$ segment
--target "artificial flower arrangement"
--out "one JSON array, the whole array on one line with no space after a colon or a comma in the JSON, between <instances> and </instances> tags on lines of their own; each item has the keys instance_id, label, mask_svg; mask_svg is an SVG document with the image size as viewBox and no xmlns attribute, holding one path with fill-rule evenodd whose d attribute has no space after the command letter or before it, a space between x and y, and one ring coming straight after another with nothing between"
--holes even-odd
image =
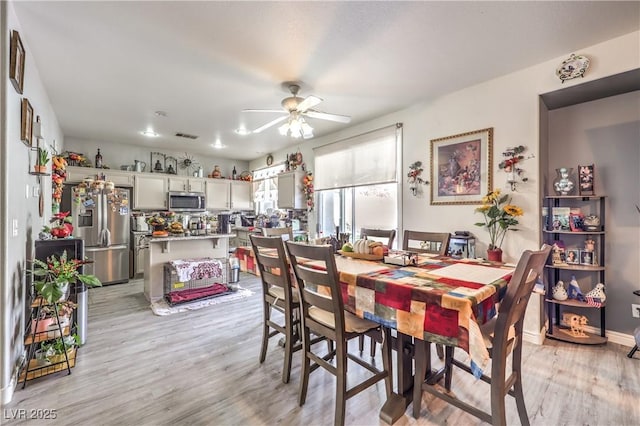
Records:
<instances>
[{"instance_id":1,"label":"artificial flower arrangement","mask_svg":"<svg viewBox=\"0 0 640 426\"><path fill-rule=\"evenodd\" d=\"M410 171L407 175L408 179L409 187L413 194L416 195L418 191L418 184L428 184L429 182L419 176L423 173L422 163L421 161L417 161L409 166Z\"/></svg>"},{"instance_id":2,"label":"artificial flower arrangement","mask_svg":"<svg viewBox=\"0 0 640 426\"><path fill-rule=\"evenodd\" d=\"M528 178L523 176L524 170L517 165L524 160L529 158L533 158L533 155L526 157L522 154L527 148L521 145L513 148L508 148L502 153L504 160L498 164L499 169L504 171L509 174L507 180L511 184L512 190L515 190L516 176L518 176L522 182L527 182Z\"/></svg>"},{"instance_id":3,"label":"artificial flower arrangement","mask_svg":"<svg viewBox=\"0 0 640 426\"><path fill-rule=\"evenodd\" d=\"M67 162L65 158L60 156L53 156L52 159L52 207L55 213L57 213L62 197L64 182L66 179L66 172Z\"/></svg>"},{"instance_id":4,"label":"artificial flower arrangement","mask_svg":"<svg viewBox=\"0 0 640 426\"><path fill-rule=\"evenodd\" d=\"M73 229L72 222L72 218L69 216L71 212L60 212L55 214L54 214L50 220L50 226L44 226L40 235L41 239L56 238L66 238L72 235ZM48 233L51 237L46 237Z\"/></svg>"},{"instance_id":5,"label":"artificial flower arrangement","mask_svg":"<svg viewBox=\"0 0 640 426\"><path fill-rule=\"evenodd\" d=\"M307 172L303 179L303 191L305 195L307 207L308 211L312 211L314 207L314 195L313 197L314 192L313 177L312 172Z\"/></svg>"},{"instance_id":6,"label":"artificial flower arrangement","mask_svg":"<svg viewBox=\"0 0 640 426\"><path fill-rule=\"evenodd\" d=\"M511 204L511 198L506 194L501 196L500 189L496 189L482 198L482 205L474 210L483 214L484 218L484 222L475 223L475 226L486 227L489 233L490 239L489 250L499 250L506 234L508 230L518 231L512 227L519 223L516 217L523 216L523 210L518 206Z\"/></svg>"}]
</instances>

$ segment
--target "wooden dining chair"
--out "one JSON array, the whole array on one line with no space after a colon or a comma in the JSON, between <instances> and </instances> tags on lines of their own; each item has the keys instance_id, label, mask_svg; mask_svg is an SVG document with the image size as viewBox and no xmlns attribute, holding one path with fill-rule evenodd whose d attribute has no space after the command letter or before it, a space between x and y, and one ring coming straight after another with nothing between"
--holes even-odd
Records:
<instances>
[{"instance_id":1,"label":"wooden dining chair","mask_svg":"<svg viewBox=\"0 0 640 426\"><path fill-rule=\"evenodd\" d=\"M424 379L428 363L428 342L423 341L421 346L416 348L416 364L414 380L413 414L416 418L420 415L422 391L425 391L455 406L464 410L486 422L495 425L506 425L505 396L509 394L515 398L521 425L529 425L523 393L521 369L523 323L527 304L537 278L543 271L544 266L552 247L544 244L540 251L525 251L520 258L499 308L498 315L480 327L483 337L491 358L491 377L483 374L480 379L490 384L491 408L490 414L456 397L451 391L451 384L454 365L473 375L470 367L454 358L454 347L447 345L445 361L445 391L438 385L430 385ZM507 357L512 354L511 373L506 378Z\"/></svg>"},{"instance_id":2,"label":"wooden dining chair","mask_svg":"<svg viewBox=\"0 0 640 426\"><path fill-rule=\"evenodd\" d=\"M392 388L390 330L372 321L360 318L353 314L344 310L341 285L333 251L330 246L313 246L290 242L285 242L298 286L302 316L303 363L299 395L299 406L303 405L306 399L310 372L318 365L337 377L334 425L344 425L346 401L384 378L387 398L391 396ZM348 341L363 334L374 337L377 341L382 342L382 353L383 369L348 352ZM369 371L368 378L347 389L347 365L349 359ZM335 348L329 354L321 356L312 347L310 337L312 333L319 336L323 336L335 343ZM312 267L305 264L309 261L316 261ZM318 398L324 397L319 393Z\"/></svg>"},{"instance_id":3,"label":"wooden dining chair","mask_svg":"<svg viewBox=\"0 0 640 426\"><path fill-rule=\"evenodd\" d=\"M260 357L260 364L265 361L268 344L270 338L280 334L284 335L285 339L284 346L284 366L282 376L283 383L289 383L292 357L293 353L302 348L300 338L300 304L297 292L293 290L289 268L282 239L275 237L266 237L250 234L249 236L259 271L262 283L263 305L263 333ZM272 316L273 308L284 314L284 323L273 321Z\"/></svg>"},{"instance_id":4,"label":"wooden dining chair","mask_svg":"<svg viewBox=\"0 0 640 426\"><path fill-rule=\"evenodd\" d=\"M293 234L292 227L284 227L282 228L261 228L263 236L280 236L284 241L289 240L293 241Z\"/></svg>"},{"instance_id":5,"label":"wooden dining chair","mask_svg":"<svg viewBox=\"0 0 640 426\"><path fill-rule=\"evenodd\" d=\"M360 238L367 239L371 239L375 241L380 241L390 249L392 248L393 243L395 239L396 231L395 229L387 230L381 229L361 228L360 233ZM376 345L375 340L371 340L370 349L370 356L374 358L376 350ZM361 354L364 349L364 336L360 336L359 341L359 348Z\"/></svg>"},{"instance_id":6,"label":"wooden dining chair","mask_svg":"<svg viewBox=\"0 0 640 426\"><path fill-rule=\"evenodd\" d=\"M403 246L403 250L408 251L446 255L448 251L450 237L450 233L440 233L404 230Z\"/></svg>"},{"instance_id":7,"label":"wooden dining chair","mask_svg":"<svg viewBox=\"0 0 640 426\"><path fill-rule=\"evenodd\" d=\"M395 229L388 230L380 229L361 228L360 233L360 238L366 239L370 239L381 242L389 248L391 248L395 239L396 231Z\"/></svg>"}]
</instances>

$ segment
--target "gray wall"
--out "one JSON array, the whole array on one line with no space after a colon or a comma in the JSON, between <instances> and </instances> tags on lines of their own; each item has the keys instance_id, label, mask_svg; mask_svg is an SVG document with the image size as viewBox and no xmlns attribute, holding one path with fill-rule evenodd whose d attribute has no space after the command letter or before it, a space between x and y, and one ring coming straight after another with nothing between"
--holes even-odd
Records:
<instances>
[{"instance_id":1,"label":"gray wall","mask_svg":"<svg viewBox=\"0 0 640 426\"><path fill-rule=\"evenodd\" d=\"M634 296L631 291L640 289L640 216L634 205L640 205L640 92L636 91L555 110L548 112L548 144L549 154L547 170L548 175L547 194L553 194L552 185L557 167L574 167L574 180L578 164L595 164L594 188L597 195L606 195L606 235L605 244L606 262L605 289L607 296L607 308L606 313L607 329L629 334L640 324L639 320L631 316L631 303L640 303L640 297ZM592 311L587 314L592 325L599 325L598 312ZM576 276L584 287L592 288L588 277L582 274Z\"/></svg>"}]
</instances>

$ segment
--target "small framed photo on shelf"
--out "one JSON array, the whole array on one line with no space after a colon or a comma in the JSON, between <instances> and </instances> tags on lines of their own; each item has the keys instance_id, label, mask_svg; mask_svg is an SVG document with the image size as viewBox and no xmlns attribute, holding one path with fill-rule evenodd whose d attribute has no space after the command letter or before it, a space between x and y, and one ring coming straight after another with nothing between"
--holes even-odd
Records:
<instances>
[{"instance_id":1,"label":"small framed photo on shelf","mask_svg":"<svg viewBox=\"0 0 640 426\"><path fill-rule=\"evenodd\" d=\"M579 193L581 195L594 195L594 165L593 164L589 165L578 165Z\"/></svg>"},{"instance_id":2,"label":"small framed photo on shelf","mask_svg":"<svg viewBox=\"0 0 640 426\"><path fill-rule=\"evenodd\" d=\"M574 212L570 213L570 218L569 222L571 231L574 232L580 232L584 231L584 215L581 213L572 213Z\"/></svg>"},{"instance_id":3,"label":"small framed photo on shelf","mask_svg":"<svg viewBox=\"0 0 640 426\"><path fill-rule=\"evenodd\" d=\"M571 249L566 251L566 263L569 264L579 264L580 262L580 250L575 249Z\"/></svg>"},{"instance_id":4,"label":"small framed photo on shelf","mask_svg":"<svg viewBox=\"0 0 640 426\"><path fill-rule=\"evenodd\" d=\"M594 264L595 251L584 250L581 250L580 253L580 264L583 265L593 266Z\"/></svg>"}]
</instances>

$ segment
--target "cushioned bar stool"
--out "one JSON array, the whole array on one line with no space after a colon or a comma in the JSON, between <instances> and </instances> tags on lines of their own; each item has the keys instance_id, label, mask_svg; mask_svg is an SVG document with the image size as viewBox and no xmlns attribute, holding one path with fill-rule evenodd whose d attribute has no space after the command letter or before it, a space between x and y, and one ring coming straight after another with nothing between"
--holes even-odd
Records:
<instances>
[{"instance_id":1,"label":"cushioned bar stool","mask_svg":"<svg viewBox=\"0 0 640 426\"><path fill-rule=\"evenodd\" d=\"M423 390L493 425L506 425L505 395L509 394L515 398L520 420L523 425L529 425L523 393L521 370L523 321L527 304L537 277L541 274L552 247L545 244L540 251L525 251L520 258L504 297L500 304L498 315L480 327L492 361L491 366L491 377L483 374L480 379L490 384L491 414L487 413L456 397L451 391L453 367L458 367L472 374L471 367L453 358L454 348L447 345L445 363L445 392L437 385L428 384L424 379L428 365L428 341L416 346L413 406L413 416L419 418ZM511 375L506 376L507 357L512 354Z\"/></svg>"},{"instance_id":2,"label":"cushioned bar stool","mask_svg":"<svg viewBox=\"0 0 640 426\"><path fill-rule=\"evenodd\" d=\"M391 395L392 389L390 331L376 323L359 317L344 310L341 287L333 251L330 246L312 246L291 242L285 242L297 282L300 298L300 307L302 314L302 337L304 354L298 404L303 405L306 399L310 372L315 366L319 366L336 376L336 400L334 421L335 425L344 425L346 400L365 390L379 381L384 379L387 398ZM348 341L363 334L374 337L382 344L383 370L348 352ZM363 381L347 389L347 364L349 359L353 361L370 372ZM327 355L322 356L313 351L310 334L326 337L335 343L335 349ZM316 261L313 266L304 266L310 260ZM332 363L326 361L332 357L336 360Z\"/></svg>"},{"instance_id":3,"label":"cushioned bar stool","mask_svg":"<svg viewBox=\"0 0 640 426\"><path fill-rule=\"evenodd\" d=\"M360 238L366 239L370 239L381 242L391 250L393 243L395 239L396 231L395 229L387 230L381 229L361 228L360 234ZM375 340L371 340L370 349L370 356L373 357L375 356L376 346ZM364 349L364 336L359 337L359 348L361 354Z\"/></svg>"},{"instance_id":4,"label":"cushioned bar stool","mask_svg":"<svg viewBox=\"0 0 640 426\"><path fill-rule=\"evenodd\" d=\"M270 338L280 334L284 334L284 364L282 376L283 383L289 383L292 356L294 352L301 349L299 326L300 322L299 299L297 292L293 290L289 268L282 239L278 237L264 237L251 234L250 238L254 254L259 270L262 283L263 303L263 335L260 356L260 363L264 362ZM284 316L284 323L275 322L272 318L272 309L280 311Z\"/></svg>"}]
</instances>

